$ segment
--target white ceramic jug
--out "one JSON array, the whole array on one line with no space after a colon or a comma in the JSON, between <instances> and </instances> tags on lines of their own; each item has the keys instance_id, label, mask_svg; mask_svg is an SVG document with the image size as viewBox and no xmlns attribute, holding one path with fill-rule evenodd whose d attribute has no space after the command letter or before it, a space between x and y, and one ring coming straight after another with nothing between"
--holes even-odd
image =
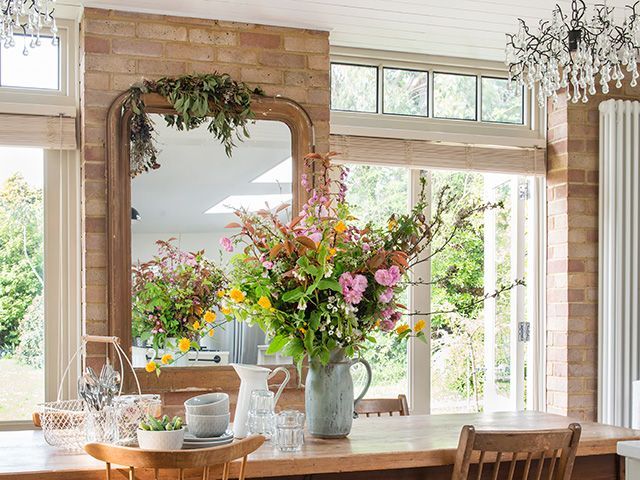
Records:
<instances>
[{"instance_id":1,"label":"white ceramic jug","mask_svg":"<svg viewBox=\"0 0 640 480\"><path fill-rule=\"evenodd\" d=\"M234 436L237 438L242 438L246 437L248 433L247 420L250 403L251 392L254 390L268 390L268 380L281 371L285 373L285 378L275 395L274 403L277 403L280 395L290 379L290 373L285 367L279 367L273 370L266 368L253 365L232 364L241 381L237 401L233 425Z\"/></svg>"}]
</instances>

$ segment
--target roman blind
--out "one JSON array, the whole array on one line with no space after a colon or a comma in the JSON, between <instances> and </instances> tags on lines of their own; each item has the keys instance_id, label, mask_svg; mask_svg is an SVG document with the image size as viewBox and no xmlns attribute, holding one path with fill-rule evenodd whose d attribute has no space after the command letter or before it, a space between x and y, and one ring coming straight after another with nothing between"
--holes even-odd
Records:
<instances>
[{"instance_id":1,"label":"roman blind","mask_svg":"<svg viewBox=\"0 0 640 480\"><path fill-rule=\"evenodd\" d=\"M48 149L54 149L73 150L77 148L76 129L76 123L75 118L65 117L34 115L0 114L0 145L7 146L38 147Z\"/></svg>"},{"instance_id":2,"label":"roman blind","mask_svg":"<svg viewBox=\"0 0 640 480\"><path fill-rule=\"evenodd\" d=\"M390 166L402 166L412 168L457 170L470 170L485 172L530 175L545 175L545 159L546 153L544 149L536 148L510 147L453 144L423 140L413 140L345 135L330 135L330 149L339 153L336 161L348 163L373 163Z\"/></svg>"}]
</instances>

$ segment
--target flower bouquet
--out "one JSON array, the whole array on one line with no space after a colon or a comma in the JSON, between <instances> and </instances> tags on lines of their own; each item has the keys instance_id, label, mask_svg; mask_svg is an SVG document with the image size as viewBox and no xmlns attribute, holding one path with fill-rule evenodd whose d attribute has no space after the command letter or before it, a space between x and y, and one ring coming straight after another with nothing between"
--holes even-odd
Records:
<instances>
[{"instance_id":1,"label":"flower bouquet","mask_svg":"<svg viewBox=\"0 0 640 480\"><path fill-rule=\"evenodd\" d=\"M214 310L219 308L226 282L224 272L204 256L204 251L192 252L182 252L173 244L174 238L167 241L156 241L160 253L147 263L139 263L133 267L132 296L132 318L134 335L138 335L142 341L151 341L157 357L160 350L164 351L159 363L153 360L146 365L147 371L159 373L161 365L172 364L187 354L189 349L199 349L198 338L206 335L213 336L215 328L229 320L218 320Z\"/></svg>"}]
</instances>

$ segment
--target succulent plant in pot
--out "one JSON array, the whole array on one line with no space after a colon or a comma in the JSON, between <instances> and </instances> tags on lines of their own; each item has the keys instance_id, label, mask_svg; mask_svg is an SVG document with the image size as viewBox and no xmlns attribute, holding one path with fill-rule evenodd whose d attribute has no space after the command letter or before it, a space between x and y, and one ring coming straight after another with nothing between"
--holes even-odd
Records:
<instances>
[{"instance_id":1,"label":"succulent plant in pot","mask_svg":"<svg viewBox=\"0 0 640 480\"><path fill-rule=\"evenodd\" d=\"M182 418L176 416L171 419L166 415L161 418L157 419L150 415L140 423L137 433L138 442L140 449L161 451L170 450L178 450L182 448L185 430Z\"/></svg>"}]
</instances>

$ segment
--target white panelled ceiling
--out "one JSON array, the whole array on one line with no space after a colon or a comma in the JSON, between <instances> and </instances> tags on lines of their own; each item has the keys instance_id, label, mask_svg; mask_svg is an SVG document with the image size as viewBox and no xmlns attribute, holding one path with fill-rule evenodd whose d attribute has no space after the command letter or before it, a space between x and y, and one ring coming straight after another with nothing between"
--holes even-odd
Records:
<instances>
[{"instance_id":1,"label":"white panelled ceiling","mask_svg":"<svg viewBox=\"0 0 640 480\"><path fill-rule=\"evenodd\" d=\"M84 5L110 8L273 25L321 29L330 31L331 46L351 47L503 61L505 33L516 30L518 16L534 26L540 18L548 19L556 2L568 13L570 1L564 0L494 0L85 0ZM625 0L609 0L608 5L616 7L618 17L623 17ZM587 1L589 7L597 2Z\"/></svg>"}]
</instances>

